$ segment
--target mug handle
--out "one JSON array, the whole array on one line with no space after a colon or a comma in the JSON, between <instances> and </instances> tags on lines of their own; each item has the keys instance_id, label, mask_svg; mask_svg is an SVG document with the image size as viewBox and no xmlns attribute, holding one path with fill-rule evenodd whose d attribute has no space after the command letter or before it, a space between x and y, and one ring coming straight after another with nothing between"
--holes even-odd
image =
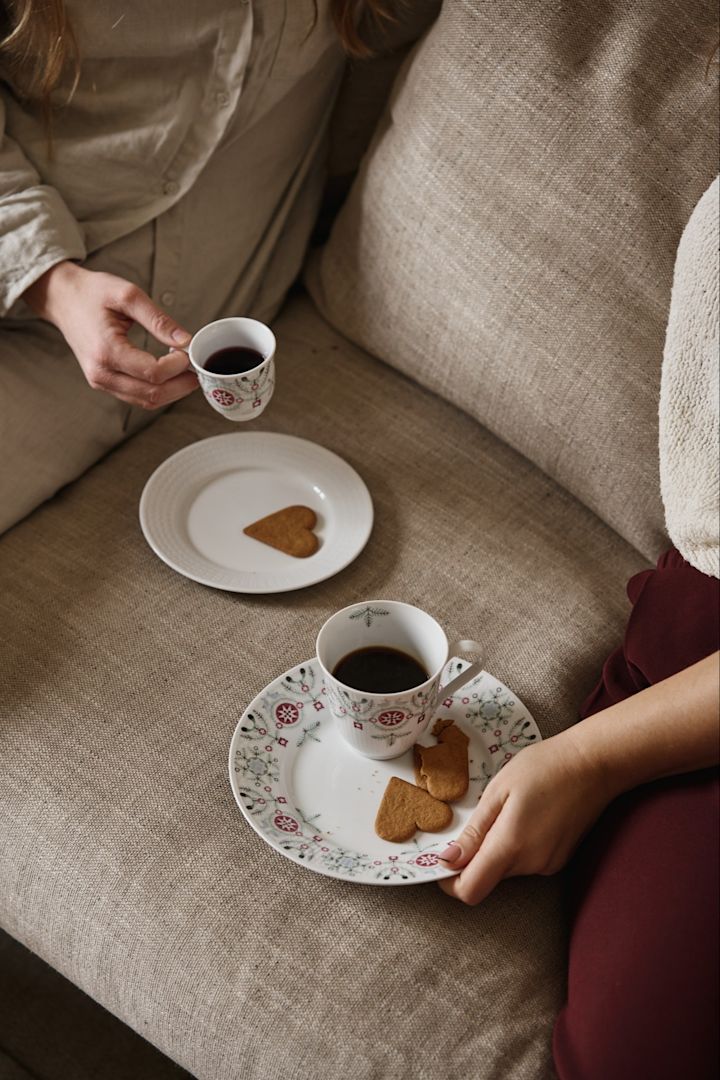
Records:
<instances>
[{"instance_id":1,"label":"mug handle","mask_svg":"<svg viewBox=\"0 0 720 1080\"><path fill-rule=\"evenodd\" d=\"M440 696L450 696L480 674L483 670L482 662L478 660L473 660L469 667L440 687ZM452 643L449 652L449 657L457 656L464 653L479 656L482 652L481 646L475 641L471 639L461 639Z\"/></svg>"}]
</instances>

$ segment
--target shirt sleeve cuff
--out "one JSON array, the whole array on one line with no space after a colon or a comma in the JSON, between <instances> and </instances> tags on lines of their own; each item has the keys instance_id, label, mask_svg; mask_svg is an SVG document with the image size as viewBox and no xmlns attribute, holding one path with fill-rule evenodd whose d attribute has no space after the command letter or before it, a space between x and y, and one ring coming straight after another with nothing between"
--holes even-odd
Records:
<instances>
[{"instance_id":1,"label":"shirt sleeve cuff","mask_svg":"<svg viewBox=\"0 0 720 1080\"><path fill-rule=\"evenodd\" d=\"M5 268L0 274L0 317L6 316L28 287L53 266L64 260L83 260L87 253L82 230L57 192L52 187L38 186L18 193L0 201L0 218L3 226L0 230L0 267Z\"/></svg>"}]
</instances>

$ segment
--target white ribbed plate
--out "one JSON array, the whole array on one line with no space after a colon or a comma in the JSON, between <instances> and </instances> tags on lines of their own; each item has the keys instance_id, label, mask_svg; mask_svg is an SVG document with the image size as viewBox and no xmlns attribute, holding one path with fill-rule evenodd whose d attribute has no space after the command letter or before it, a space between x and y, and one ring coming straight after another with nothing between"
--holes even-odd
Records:
<instances>
[{"instance_id":1,"label":"white ribbed plate","mask_svg":"<svg viewBox=\"0 0 720 1080\"><path fill-rule=\"evenodd\" d=\"M320 445L290 435L251 432L220 435L197 442L175 453L156 469L144 487L140 502L140 525L151 548L165 563L180 574L207 586L242 593L273 593L293 590L322 581L343 569L361 552L369 537L373 522L373 505L367 488L357 473L344 460ZM242 534L245 526L289 505L307 505L316 512L319 550L303 560L285 554Z\"/></svg>"}]
</instances>

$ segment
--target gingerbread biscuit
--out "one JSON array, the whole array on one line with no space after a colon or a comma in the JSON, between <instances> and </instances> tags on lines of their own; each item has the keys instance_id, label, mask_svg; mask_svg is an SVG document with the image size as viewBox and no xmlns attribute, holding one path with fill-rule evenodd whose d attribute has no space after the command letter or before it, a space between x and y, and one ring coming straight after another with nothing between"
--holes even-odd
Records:
<instances>
[{"instance_id":1,"label":"gingerbread biscuit","mask_svg":"<svg viewBox=\"0 0 720 1080\"><path fill-rule=\"evenodd\" d=\"M447 827L452 820L453 813L450 807L436 799L425 791L397 777L392 777L387 786L375 820L375 831L381 838L393 842L403 842L409 840L417 829L429 832L437 832Z\"/></svg>"},{"instance_id":2,"label":"gingerbread biscuit","mask_svg":"<svg viewBox=\"0 0 720 1080\"><path fill-rule=\"evenodd\" d=\"M413 751L416 783L437 799L448 802L462 798L468 789L469 782L468 749L469 740L467 735L457 727L450 718L437 720L431 732L438 738L438 746L424 747L416 744Z\"/></svg>"},{"instance_id":3,"label":"gingerbread biscuit","mask_svg":"<svg viewBox=\"0 0 720 1080\"><path fill-rule=\"evenodd\" d=\"M312 531L317 521L316 512L305 506L289 506L258 520L244 528L244 534L294 557L305 558L315 553L319 545L318 538Z\"/></svg>"}]
</instances>

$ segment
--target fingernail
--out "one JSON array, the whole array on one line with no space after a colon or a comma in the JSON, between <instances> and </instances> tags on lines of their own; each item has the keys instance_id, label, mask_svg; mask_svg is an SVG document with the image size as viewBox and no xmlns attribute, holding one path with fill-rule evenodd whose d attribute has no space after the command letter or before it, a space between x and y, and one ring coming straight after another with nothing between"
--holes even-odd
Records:
<instances>
[{"instance_id":1,"label":"fingernail","mask_svg":"<svg viewBox=\"0 0 720 1080\"><path fill-rule=\"evenodd\" d=\"M451 842L444 851L439 854L439 858L444 861L452 862L458 857L461 851L460 845L455 842Z\"/></svg>"},{"instance_id":2,"label":"fingernail","mask_svg":"<svg viewBox=\"0 0 720 1080\"><path fill-rule=\"evenodd\" d=\"M191 339L191 335L186 331L179 328L172 332L172 339L180 344L184 344L188 343Z\"/></svg>"}]
</instances>

